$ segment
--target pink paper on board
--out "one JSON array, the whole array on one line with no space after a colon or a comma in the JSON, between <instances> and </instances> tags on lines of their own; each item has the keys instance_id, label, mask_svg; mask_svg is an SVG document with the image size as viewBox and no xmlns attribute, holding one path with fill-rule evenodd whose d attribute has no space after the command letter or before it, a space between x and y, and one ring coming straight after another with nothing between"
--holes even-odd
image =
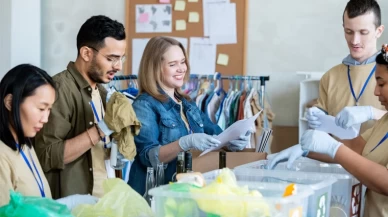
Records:
<instances>
[{"instance_id":1,"label":"pink paper on board","mask_svg":"<svg viewBox=\"0 0 388 217\"><path fill-rule=\"evenodd\" d=\"M140 14L139 18L139 22L142 23L147 23L149 20L149 14L147 13L143 13L141 14Z\"/></svg>"},{"instance_id":2,"label":"pink paper on board","mask_svg":"<svg viewBox=\"0 0 388 217\"><path fill-rule=\"evenodd\" d=\"M160 3L170 3L170 0L159 0Z\"/></svg>"}]
</instances>

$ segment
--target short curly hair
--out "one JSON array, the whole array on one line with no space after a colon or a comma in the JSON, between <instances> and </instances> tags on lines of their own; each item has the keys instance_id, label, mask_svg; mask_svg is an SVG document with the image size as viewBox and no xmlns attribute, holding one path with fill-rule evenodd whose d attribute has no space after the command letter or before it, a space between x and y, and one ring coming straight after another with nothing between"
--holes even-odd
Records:
<instances>
[{"instance_id":1,"label":"short curly hair","mask_svg":"<svg viewBox=\"0 0 388 217\"><path fill-rule=\"evenodd\" d=\"M77 44L78 56L81 47L86 46L90 46L96 49L100 49L100 48L104 47L104 38L111 37L117 40L123 40L126 38L125 29L121 23L106 16L99 15L97 16L93 16L86 21L81 27L77 35Z\"/></svg>"}]
</instances>

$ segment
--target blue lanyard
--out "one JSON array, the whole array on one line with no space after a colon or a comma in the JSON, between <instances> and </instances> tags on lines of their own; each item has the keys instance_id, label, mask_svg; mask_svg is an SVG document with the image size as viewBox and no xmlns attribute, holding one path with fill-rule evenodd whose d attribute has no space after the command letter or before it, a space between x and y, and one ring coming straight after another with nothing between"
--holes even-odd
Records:
<instances>
[{"instance_id":1,"label":"blue lanyard","mask_svg":"<svg viewBox=\"0 0 388 217\"><path fill-rule=\"evenodd\" d=\"M92 108L94 115L98 123L100 120L98 114L93 101L90 101L90 104ZM101 113L102 119L104 118L103 113L103 105L101 100L100 99L101 103ZM102 139L104 143L104 147L106 148L106 141L105 137L103 138Z\"/></svg>"},{"instance_id":2,"label":"blue lanyard","mask_svg":"<svg viewBox=\"0 0 388 217\"><path fill-rule=\"evenodd\" d=\"M371 153L373 151L383 143L388 137L388 132L387 132L377 145L369 152Z\"/></svg>"},{"instance_id":3,"label":"blue lanyard","mask_svg":"<svg viewBox=\"0 0 388 217\"><path fill-rule=\"evenodd\" d=\"M28 159L21 148L20 148L18 144L16 144L17 148L19 149L22 156L25 162L29 168L33 175L36 181L40 191L42 197L45 197L44 186L43 182L39 173L29 150L28 149L29 155L31 160L37 175L39 179L39 182L38 179L36 177L35 173L34 173L31 165Z\"/></svg>"},{"instance_id":4,"label":"blue lanyard","mask_svg":"<svg viewBox=\"0 0 388 217\"><path fill-rule=\"evenodd\" d=\"M375 65L369 75L362 88L360 93L358 97L356 97L354 91L350 75L350 66L348 66L348 78L351 91L352 94L354 99L355 99L356 103L357 106L358 104L358 102L363 93L364 92L367 85L370 79L374 73L376 69L376 65Z\"/></svg>"}]
</instances>

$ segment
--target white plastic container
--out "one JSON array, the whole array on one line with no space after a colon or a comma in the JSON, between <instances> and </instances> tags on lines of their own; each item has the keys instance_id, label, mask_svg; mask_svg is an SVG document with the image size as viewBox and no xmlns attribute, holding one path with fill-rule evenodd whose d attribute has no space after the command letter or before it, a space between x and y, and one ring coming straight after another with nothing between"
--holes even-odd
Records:
<instances>
[{"instance_id":1,"label":"white plastic container","mask_svg":"<svg viewBox=\"0 0 388 217\"><path fill-rule=\"evenodd\" d=\"M247 213L243 211L253 207L262 210L265 206L269 211L271 217L307 217L308 197L313 194L313 190L307 186L301 185L297 185L298 190L298 194L286 197L282 197L285 189L288 184L278 183L266 183L244 182L238 182L238 186L248 186L249 190L258 190L264 197L254 196L234 196L219 194L216 195L212 194L200 193L178 192L172 190L171 185L166 185L151 189L149 192L155 202L155 211L156 217L212 217L219 216L213 214L205 213L201 207L204 201L206 205L218 210L228 211L227 215L222 216L251 217L262 217L254 213ZM202 199L202 203L197 202ZM237 213L246 213L244 214L235 214Z\"/></svg>"},{"instance_id":2,"label":"white plastic container","mask_svg":"<svg viewBox=\"0 0 388 217\"><path fill-rule=\"evenodd\" d=\"M309 217L330 217L330 205L331 199L332 185L338 180L332 176L328 174L315 173L313 174L301 172L300 173L296 173L292 171L259 170L255 169L247 169L241 168L234 171L237 181L263 182L272 183L283 183L287 184L292 183L306 185L314 190L314 194L309 197L309 201L308 214ZM220 170L216 170L203 174L203 175L206 180L212 180L219 174Z\"/></svg>"},{"instance_id":3,"label":"white plastic container","mask_svg":"<svg viewBox=\"0 0 388 217\"><path fill-rule=\"evenodd\" d=\"M287 163L280 163L275 167L274 171L280 171L278 170L287 171L307 172L318 173L324 173L329 174L336 178L337 178L337 182L333 184L332 189L330 211L330 216L343 217L361 217L361 204L363 203L362 190L362 184L353 176L344 169L341 165L337 164L330 164L308 159L304 158L295 161L290 170L286 168ZM258 169L265 169L267 164L267 160L263 160L239 166L235 168L236 171L243 168Z\"/></svg>"}]
</instances>

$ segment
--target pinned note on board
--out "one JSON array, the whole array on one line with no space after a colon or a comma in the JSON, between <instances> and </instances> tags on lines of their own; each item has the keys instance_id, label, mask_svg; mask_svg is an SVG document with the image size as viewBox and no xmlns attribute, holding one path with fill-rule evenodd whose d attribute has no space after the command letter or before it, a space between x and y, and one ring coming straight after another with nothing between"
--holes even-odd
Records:
<instances>
[{"instance_id":1,"label":"pinned note on board","mask_svg":"<svg viewBox=\"0 0 388 217\"><path fill-rule=\"evenodd\" d=\"M139 22L141 23L145 23L149 22L149 14L147 13L143 13L139 15Z\"/></svg>"},{"instance_id":2,"label":"pinned note on board","mask_svg":"<svg viewBox=\"0 0 388 217\"><path fill-rule=\"evenodd\" d=\"M186 30L186 21L184 20L176 20L176 25L175 27L176 31L182 31Z\"/></svg>"},{"instance_id":3,"label":"pinned note on board","mask_svg":"<svg viewBox=\"0 0 388 217\"><path fill-rule=\"evenodd\" d=\"M221 52L218 56L217 60L217 64L226 66L228 65L229 57L227 54L223 54Z\"/></svg>"},{"instance_id":4,"label":"pinned note on board","mask_svg":"<svg viewBox=\"0 0 388 217\"><path fill-rule=\"evenodd\" d=\"M189 12L189 21L187 21L191 23L195 23L199 22L199 13L197 12Z\"/></svg>"},{"instance_id":5,"label":"pinned note on board","mask_svg":"<svg viewBox=\"0 0 388 217\"><path fill-rule=\"evenodd\" d=\"M175 5L174 10L177 11L183 11L185 10L186 2L182 0L177 0L175 3Z\"/></svg>"},{"instance_id":6,"label":"pinned note on board","mask_svg":"<svg viewBox=\"0 0 388 217\"><path fill-rule=\"evenodd\" d=\"M188 2L198 2L198 0L188 0Z\"/></svg>"},{"instance_id":7,"label":"pinned note on board","mask_svg":"<svg viewBox=\"0 0 388 217\"><path fill-rule=\"evenodd\" d=\"M159 0L159 3L170 3L170 0Z\"/></svg>"}]
</instances>

